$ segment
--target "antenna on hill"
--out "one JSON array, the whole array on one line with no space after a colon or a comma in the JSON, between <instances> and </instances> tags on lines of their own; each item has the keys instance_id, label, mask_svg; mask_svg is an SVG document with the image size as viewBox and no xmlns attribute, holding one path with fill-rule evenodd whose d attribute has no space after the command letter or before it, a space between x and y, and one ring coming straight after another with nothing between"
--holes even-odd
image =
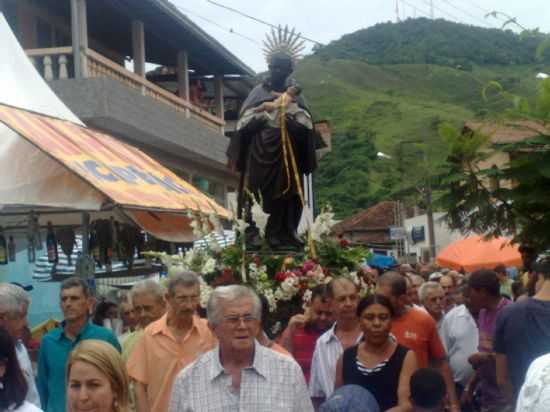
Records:
<instances>
[{"instance_id":1,"label":"antenna on hill","mask_svg":"<svg viewBox=\"0 0 550 412\"><path fill-rule=\"evenodd\" d=\"M433 21L434 17L434 5L433 0L430 0L430 17Z\"/></svg>"},{"instance_id":2,"label":"antenna on hill","mask_svg":"<svg viewBox=\"0 0 550 412\"><path fill-rule=\"evenodd\" d=\"M397 23L400 22L399 7L399 0L396 0L396 5L395 9L396 15L396 21Z\"/></svg>"}]
</instances>

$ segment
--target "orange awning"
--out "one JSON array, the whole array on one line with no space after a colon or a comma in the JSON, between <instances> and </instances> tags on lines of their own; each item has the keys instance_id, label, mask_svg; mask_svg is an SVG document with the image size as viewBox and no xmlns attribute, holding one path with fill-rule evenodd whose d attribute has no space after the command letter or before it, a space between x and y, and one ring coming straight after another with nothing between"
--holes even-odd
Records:
<instances>
[{"instance_id":1,"label":"orange awning","mask_svg":"<svg viewBox=\"0 0 550 412\"><path fill-rule=\"evenodd\" d=\"M49 158L74 173L77 179L64 179L63 184L75 186L67 187L67 191L82 189L83 185L98 192L98 199L104 198L99 209L107 209L117 205L123 208L131 218L156 236L168 240L182 239L180 230L189 230L189 221L183 214L188 211L200 211L207 214L213 213L223 218L229 217L226 209L150 157L133 146L124 143L109 135L66 121L34 113L0 104L0 121L44 153ZM31 163L27 165L29 174L41 174ZM155 226L163 232L164 237L155 232ZM154 216L142 212L155 212ZM189 238L189 232L184 238Z\"/></svg>"},{"instance_id":2,"label":"orange awning","mask_svg":"<svg viewBox=\"0 0 550 412\"><path fill-rule=\"evenodd\" d=\"M468 273L483 268L490 269L494 269L497 265L502 264L506 266L511 266L522 267L522 262L521 255L517 246L511 244L509 239L503 238L494 238L489 240L485 240L480 236L472 236L453 243L441 251L437 256L436 261L438 265L456 270L464 268Z\"/></svg>"}]
</instances>

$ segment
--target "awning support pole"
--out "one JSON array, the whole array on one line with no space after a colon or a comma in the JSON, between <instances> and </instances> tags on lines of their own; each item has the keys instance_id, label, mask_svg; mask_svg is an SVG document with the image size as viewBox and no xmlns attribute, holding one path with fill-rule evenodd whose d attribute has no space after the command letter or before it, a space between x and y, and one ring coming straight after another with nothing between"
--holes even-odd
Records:
<instances>
[{"instance_id":1,"label":"awning support pole","mask_svg":"<svg viewBox=\"0 0 550 412\"><path fill-rule=\"evenodd\" d=\"M90 251L89 250L89 246L90 224L90 215L88 212L84 212L83 214L82 212L82 254L85 256L89 255Z\"/></svg>"}]
</instances>

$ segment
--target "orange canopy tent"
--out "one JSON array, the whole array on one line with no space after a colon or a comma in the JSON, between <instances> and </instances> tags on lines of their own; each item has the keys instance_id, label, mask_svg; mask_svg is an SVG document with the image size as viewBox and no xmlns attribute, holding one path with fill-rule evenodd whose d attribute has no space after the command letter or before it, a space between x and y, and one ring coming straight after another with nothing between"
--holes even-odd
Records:
<instances>
[{"instance_id":1,"label":"orange canopy tent","mask_svg":"<svg viewBox=\"0 0 550 412\"><path fill-rule=\"evenodd\" d=\"M437 255L436 262L438 265L456 270L463 268L469 272L484 268L491 269L500 264L507 266L522 266L522 262L521 255L517 246L511 244L510 239L504 238L494 238L487 240L480 236L473 236L455 242L444 249Z\"/></svg>"}]
</instances>

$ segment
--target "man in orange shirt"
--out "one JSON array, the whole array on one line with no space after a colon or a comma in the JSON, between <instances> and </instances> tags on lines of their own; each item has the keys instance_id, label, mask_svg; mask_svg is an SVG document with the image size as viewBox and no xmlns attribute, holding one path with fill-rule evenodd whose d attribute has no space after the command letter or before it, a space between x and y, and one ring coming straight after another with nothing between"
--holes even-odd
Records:
<instances>
[{"instance_id":1,"label":"man in orange shirt","mask_svg":"<svg viewBox=\"0 0 550 412\"><path fill-rule=\"evenodd\" d=\"M196 308L200 299L200 284L197 275L191 272L181 272L170 277L167 283L166 301L168 306L168 312L158 320L150 324L145 330L143 335L136 344L127 363L128 373L135 385L137 412L164 412L168 409L173 383L177 374L186 366L195 360L199 355L212 349L216 343L216 339L208 327L207 321L195 315Z\"/></svg>"},{"instance_id":2,"label":"man in orange shirt","mask_svg":"<svg viewBox=\"0 0 550 412\"><path fill-rule=\"evenodd\" d=\"M420 309L409 306L407 294L407 284L405 278L397 272L387 272L378 278L376 292L389 298L394 309L394 315L391 332L400 344L407 347L415 352L417 356L419 369L431 366L438 368L446 382L449 404L451 412L460 412L460 406L456 396L454 383L447 359L445 350L438 335L435 321L428 313Z\"/></svg>"}]
</instances>

